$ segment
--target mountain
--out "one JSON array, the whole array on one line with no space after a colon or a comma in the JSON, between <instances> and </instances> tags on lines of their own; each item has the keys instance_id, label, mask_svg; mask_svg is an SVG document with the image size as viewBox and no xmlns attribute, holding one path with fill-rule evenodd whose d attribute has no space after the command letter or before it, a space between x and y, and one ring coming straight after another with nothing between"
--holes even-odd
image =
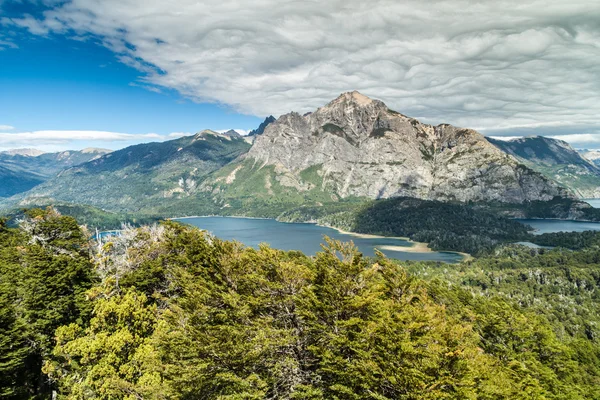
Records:
<instances>
[{"instance_id":1,"label":"mountain","mask_svg":"<svg viewBox=\"0 0 600 400\"><path fill-rule=\"evenodd\" d=\"M476 131L443 124L435 126L428 125L389 109L383 102L353 92L343 94L325 106L304 115L292 112L267 125L262 134L254 136L254 144L247 143L249 137L230 132L222 134L207 129L195 135L166 142L136 145L104 155L86 163L66 169L50 180L5 202L10 207L50 204L55 201L89 205L113 212L168 217L188 215L241 215L261 217L278 217L301 206L321 208L313 213L300 212L314 220L372 200L401 197L472 204L516 216L539 216L585 218L587 204L575 201L569 191L496 147Z\"/></svg>"},{"instance_id":2,"label":"mountain","mask_svg":"<svg viewBox=\"0 0 600 400\"><path fill-rule=\"evenodd\" d=\"M70 167L87 162L110 152L110 150L90 148L79 151L66 151L54 153L44 153L34 149L25 149L13 150L0 153L0 197L8 197L28 190L51 178L59 172Z\"/></svg>"},{"instance_id":3,"label":"mountain","mask_svg":"<svg viewBox=\"0 0 600 400\"><path fill-rule=\"evenodd\" d=\"M35 157L45 153L46 152L37 149L31 148L21 148L19 149L13 149L1 152L0 153L10 155L17 155Z\"/></svg>"},{"instance_id":4,"label":"mountain","mask_svg":"<svg viewBox=\"0 0 600 400\"><path fill-rule=\"evenodd\" d=\"M225 204L242 201L252 202L261 201L275 203L273 196L280 202L318 202L357 198L377 199L401 196L444 201L521 203L534 200L550 200L556 196L569 196L568 192L555 183L520 163L490 143L478 132L445 124L435 126L427 125L389 109L383 102L371 99L357 92L343 94L325 106L303 116L294 112L284 115L266 127L263 134L258 136L249 152L241 159L227 166L203 183L203 190L214 194Z\"/></svg>"},{"instance_id":5,"label":"mountain","mask_svg":"<svg viewBox=\"0 0 600 400\"><path fill-rule=\"evenodd\" d=\"M600 168L584 157L566 142L546 137L536 136L505 141L491 138L487 138L488 141L503 151L513 156L518 160L532 169L563 186L568 188L580 198L595 198L600 197Z\"/></svg>"},{"instance_id":6,"label":"mountain","mask_svg":"<svg viewBox=\"0 0 600 400\"><path fill-rule=\"evenodd\" d=\"M239 138L243 137L236 131L232 129L231 129L227 131L222 133L222 135L233 138Z\"/></svg>"},{"instance_id":7,"label":"mountain","mask_svg":"<svg viewBox=\"0 0 600 400\"><path fill-rule=\"evenodd\" d=\"M259 127L258 128L249 132L248 136L254 136L263 134L267 126L276 121L276 120L272 115L268 117L259 125Z\"/></svg>"},{"instance_id":8,"label":"mountain","mask_svg":"<svg viewBox=\"0 0 600 400\"><path fill-rule=\"evenodd\" d=\"M17 197L18 205L47 204L51 200L90 205L115 212L151 212L160 207L162 211L178 201L192 195L197 191L197 187L206 175L220 168L249 150L250 145L243 138L221 134L208 129L193 136L188 136L165 142L141 144L132 146L100 156L86 163L64 170L52 179Z\"/></svg>"},{"instance_id":9,"label":"mountain","mask_svg":"<svg viewBox=\"0 0 600 400\"><path fill-rule=\"evenodd\" d=\"M13 170L2 165L0 165L0 198L5 198L23 192L27 191L45 181L45 178L32 172L26 171Z\"/></svg>"},{"instance_id":10,"label":"mountain","mask_svg":"<svg viewBox=\"0 0 600 400\"><path fill-rule=\"evenodd\" d=\"M600 151L598 150L592 150L585 149L577 151L582 155L581 156L595 164L595 165L600 166Z\"/></svg>"}]
</instances>

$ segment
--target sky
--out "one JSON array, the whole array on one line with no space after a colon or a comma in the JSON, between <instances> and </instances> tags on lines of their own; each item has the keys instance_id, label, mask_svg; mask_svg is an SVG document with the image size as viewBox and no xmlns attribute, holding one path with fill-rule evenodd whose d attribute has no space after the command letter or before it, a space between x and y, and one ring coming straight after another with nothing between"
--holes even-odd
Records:
<instances>
[{"instance_id":1,"label":"sky","mask_svg":"<svg viewBox=\"0 0 600 400\"><path fill-rule=\"evenodd\" d=\"M0 0L0 148L35 147L48 151L89 147L119 148L134 143L168 139L206 129L247 131L256 127L268 115L311 111L347 91L355 90L385 102L391 108L430 124L446 123L476 129L486 135L505 138L540 135L563 139L578 148L600 148L600 3L596 0L467 1L325 0L316 1L280 0L168 0Z\"/></svg>"}]
</instances>

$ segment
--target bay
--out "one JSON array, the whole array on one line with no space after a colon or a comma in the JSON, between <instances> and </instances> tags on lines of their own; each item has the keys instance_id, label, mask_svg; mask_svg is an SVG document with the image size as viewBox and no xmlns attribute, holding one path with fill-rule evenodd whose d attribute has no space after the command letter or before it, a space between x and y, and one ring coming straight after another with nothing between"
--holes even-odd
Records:
<instances>
[{"instance_id":1,"label":"bay","mask_svg":"<svg viewBox=\"0 0 600 400\"><path fill-rule=\"evenodd\" d=\"M228 240L235 240L252 247L257 248L260 243L267 243L273 248L285 250L298 250L308 255L314 255L320 250L325 236L345 242L352 241L365 256L374 256L376 248L390 258L402 260L436 261L448 263L459 263L463 258L462 254L451 252L410 252L391 250L386 246L412 247L414 243L397 238L375 237L365 237L361 235L344 234L334 229L306 223L284 223L269 219L259 219L228 217L190 217L175 220L200 228L207 231L221 239Z\"/></svg>"},{"instance_id":2,"label":"bay","mask_svg":"<svg viewBox=\"0 0 600 400\"><path fill-rule=\"evenodd\" d=\"M529 225L535 229L534 234L538 234L558 232L580 232L592 230L600 230L600 222L573 221L569 220L536 219L518 219L518 221L524 224Z\"/></svg>"}]
</instances>

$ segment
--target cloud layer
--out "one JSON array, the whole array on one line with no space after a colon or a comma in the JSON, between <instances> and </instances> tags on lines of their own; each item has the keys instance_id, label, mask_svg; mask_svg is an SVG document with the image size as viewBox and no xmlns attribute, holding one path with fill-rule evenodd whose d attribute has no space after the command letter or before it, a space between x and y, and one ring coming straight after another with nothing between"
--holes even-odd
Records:
<instances>
[{"instance_id":1,"label":"cloud layer","mask_svg":"<svg viewBox=\"0 0 600 400\"><path fill-rule=\"evenodd\" d=\"M177 0L71 0L45 12L40 19L29 16L1 20L5 26L21 27L36 35L61 34L98 41L115 52L121 61L143 72L143 85L175 89L194 100L224 103L241 112L263 116L291 111L309 111L324 104L343 91L356 90L383 100L393 109L432 123L448 122L498 136L546 133L549 129L554 135L599 134L600 117L600 4L594 0L543 0L453 1L339 0L317 1L276 0L235 1L227 0Z\"/></svg>"},{"instance_id":2,"label":"cloud layer","mask_svg":"<svg viewBox=\"0 0 600 400\"><path fill-rule=\"evenodd\" d=\"M169 140L191 134L187 133L178 132L167 135L160 135L155 133L139 134L135 134L100 131L71 131L49 130L47 131L19 132L11 133L0 133L0 151L18 148L34 148L46 151L59 151L67 149L77 150L89 147L99 147L113 149L118 149L130 145L145 142L151 142Z\"/></svg>"}]
</instances>

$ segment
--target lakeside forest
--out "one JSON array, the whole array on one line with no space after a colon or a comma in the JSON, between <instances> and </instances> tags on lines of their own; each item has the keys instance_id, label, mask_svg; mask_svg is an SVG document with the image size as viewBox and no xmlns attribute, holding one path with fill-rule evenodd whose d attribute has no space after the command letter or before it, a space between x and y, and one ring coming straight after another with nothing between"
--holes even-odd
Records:
<instances>
[{"instance_id":1,"label":"lakeside forest","mask_svg":"<svg viewBox=\"0 0 600 400\"><path fill-rule=\"evenodd\" d=\"M306 205L290 208L278 214L274 214L264 211L272 204L264 204L260 207L250 209L231 207L212 213L208 212L204 215L241 216L275 218L281 222L308 222L356 233L406 237L414 241L427 243L433 251L454 251L478 256L491 255L499 245L523 241L527 241L544 246L567 245L550 234L534 235L531 228L509 217L516 205L445 202L402 197L388 199L372 200L356 199L316 205ZM87 205L58 202L51 206L62 214L74 217L79 223L103 230L120 229L123 224L140 225L151 225L163 219L156 214L136 213L117 213L103 210ZM577 202L571 199L557 198L549 202L529 202L518 207L518 215L524 218L540 218L558 214L566 218L566 212ZM600 221L600 209L588 207L581 210L583 220ZM19 219L23 218L26 209L16 209L7 214L8 226L16 226ZM181 215L194 215L192 210L183 209Z\"/></svg>"},{"instance_id":2,"label":"lakeside forest","mask_svg":"<svg viewBox=\"0 0 600 400\"><path fill-rule=\"evenodd\" d=\"M423 262L397 262L384 257L364 258L351 244L328 241L315 258L294 251L286 252L263 246L258 250L218 239L196 229L170 221L128 229L100 243L75 219L50 208L29 210L19 218L18 228L0 223L0 396L9 399L47 399L54 393L65 399L252 399L275 398L302 399L587 399L600 398L599 292L600 278L600 235L592 233L542 235L547 244L574 248L534 249L513 245L498 245L489 254L458 265Z\"/></svg>"}]
</instances>

